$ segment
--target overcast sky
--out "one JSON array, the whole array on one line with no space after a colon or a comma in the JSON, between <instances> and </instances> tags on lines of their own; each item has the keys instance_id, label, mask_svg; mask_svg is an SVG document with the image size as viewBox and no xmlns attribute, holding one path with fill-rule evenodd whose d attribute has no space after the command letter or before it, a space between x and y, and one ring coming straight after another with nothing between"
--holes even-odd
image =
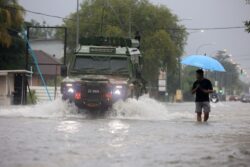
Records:
<instances>
[{"instance_id":1,"label":"overcast sky","mask_svg":"<svg viewBox=\"0 0 250 167\"><path fill-rule=\"evenodd\" d=\"M243 26L243 22L246 20L250 20L250 5L246 4L245 0L149 0L153 3L159 5L166 5L175 14L181 19L184 20L180 22L188 28L201 28L226 27ZM199 48L199 54L207 53L209 55L214 55L216 51L226 49L229 53L233 55L233 59L250 73L250 34L248 34L242 29L234 29L232 30L207 30L202 33L198 31L189 31L190 33L185 50L185 55L195 54L200 45L207 44L212 44ZM65 17L76 10L76 0L19 0L20 4L26 9L39 12ZM43 16L27 13L26 16L26 20L35 19L41 22L44 20L51 25L57 25L62 23L62 19L51 18ZM80 0L81 3L84 0Z\"/></svg>"}]
</instances>

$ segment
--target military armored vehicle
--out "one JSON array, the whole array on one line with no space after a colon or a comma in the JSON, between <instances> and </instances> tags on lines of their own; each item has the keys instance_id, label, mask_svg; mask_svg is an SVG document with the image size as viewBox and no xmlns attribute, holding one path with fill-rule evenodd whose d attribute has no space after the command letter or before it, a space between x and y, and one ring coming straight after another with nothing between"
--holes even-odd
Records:
<instances>
[{"instance_id":1,"label":"military armored vehicle","mask_svg":"<svg viewBox=\"0 0 250 167\"><path fill-rule=\"evenodd\" d=\"M130 97L134 97L138 99L145 91L145 81L142 77L141 73L142 69L142 56L139 47L139 41L134 39L100 37L99 37L95 37L91 38L82 38L80 41L80 45L76 50L68 65L61 68L61 73L65 78L61 84L62 99L74 102L79 109L96 110L100 110L105 111L112 107L112 105L118 100L125 100Z\"/></svg>"}]
</instances>

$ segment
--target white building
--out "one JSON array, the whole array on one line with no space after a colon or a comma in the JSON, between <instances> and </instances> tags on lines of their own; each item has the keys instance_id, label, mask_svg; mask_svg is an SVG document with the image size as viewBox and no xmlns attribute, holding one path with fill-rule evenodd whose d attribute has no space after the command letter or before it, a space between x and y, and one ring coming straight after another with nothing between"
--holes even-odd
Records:
<instances>
[{"instance_id":1,"label":"white building","mask_svg":"<svg viewBox=\"0 0 250 167\"><path fill-rule=\"evenodd\" d=\"M20 104L24 104L25 92L24 94L25 88L25 81L24 79L25 75L31 75L31 72L26 70L0 70L0 106L3 105Z\"/></svg>"},{"instance_id":2,"label":"white building","mask_svg":"<svg viewBox=\"0 0 250 167\"><path fill-rule=\"evenodd\" d=\"M60 40L56 39L30 39L30 44L32 49L35 50L41 50L58 59L59 59L63 58L64 54L64 42Z\"/></svg>"}]
</instances>

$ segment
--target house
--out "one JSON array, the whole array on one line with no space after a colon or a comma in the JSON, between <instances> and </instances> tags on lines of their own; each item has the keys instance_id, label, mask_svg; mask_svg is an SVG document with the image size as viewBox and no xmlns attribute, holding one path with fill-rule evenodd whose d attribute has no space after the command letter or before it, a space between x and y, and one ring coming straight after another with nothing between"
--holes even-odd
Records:
<instances>
[{"instance_id":1,"label":"house","mask_svg":"<svg viewBox=\"0 0 250 167\"><path fill-rule=\"evenodd\" d=\"M45 52L50 55L52 55L56 58L58 59L62 59L64 54L64 45L63 41L56 39L30 39L29 41L32 49L35 50L41 50Z\"/></svg>"},{"instance_id":2,"label":"house","mask_svg":"<svg viewBox=\"0 0 250 167\"><path fill-rule=\"evenodd\" d=\"M34 50L35 55L36 55L40 70L47 84L54 83L51 85L54 85L56 81L56 78L60 76L60 72L61 62L53 56L52 56L45 52L41 50ZM34 64L32 64L32 71L34 72L32 76L31 75L30 84L32 86L39 86L43 85L41 78Z\"/></svg>"},{"instance_id":3,"label":"house","mask_svg":"<svg viewBox=\"0 0 250 167\"><path fill-rule=\"evenodd\" d=\"M30 67L31 71L21 69L17 70L0 70L0 105L10 105L14 104L16 105L21 104L25 104L26 100L27 90L25 80L27 75L29 86L33 86L33 88L39 90L38 94L40 99L47 99L47 95L44 92L43 84L40 76L36 67L34 63L30 62ZM36 55L40 70L42 74L47 85L57 85L57 79L60 75L60 71L61 63L58 59L41 50L34 50L35 55ZM49 88L52 98L56 98L60 89L56 87ZM46 98L42 96L45 94Z\"/></svg>"},{"instance_id":4,"label":"house","mask_svg":"<svg viewBox=\"0 0 250 167\"><path fill-rule=\"evenodd\" d=\"M29 76L33 73L31 71L23 70L0 70L0 106L3 105L20 104L24 104L25 102L25 94L26 96L25 89L25 76Z\"/></svg>"}]
</instances>

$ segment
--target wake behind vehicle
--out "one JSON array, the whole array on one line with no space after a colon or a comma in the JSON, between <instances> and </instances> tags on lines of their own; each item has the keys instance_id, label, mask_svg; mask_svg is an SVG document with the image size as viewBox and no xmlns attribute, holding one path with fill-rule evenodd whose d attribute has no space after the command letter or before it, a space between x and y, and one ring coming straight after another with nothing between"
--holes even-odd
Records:
<instances>
[{"instance_id":1,"label":"wake behind vehicle","mask_svg":"<svg viewBox=\"0 0 250 167\"><path fill-rule=\"evenodd\" d=\"M138 48L139 44L138 40L119 38L92 37L94 38L83 38L80 40L80 44L72 58L69 64L69 71L66 66L62 67L62 72L63 76L68 76L61 82L61 92L64 100L68 100L75 103L79 109L98 110L106 111L118 100L124 100L130 97L134 97L139 98L145 90L145 82L141 75L142 63L142 56Z\"/></svg>"}]
</instances>

